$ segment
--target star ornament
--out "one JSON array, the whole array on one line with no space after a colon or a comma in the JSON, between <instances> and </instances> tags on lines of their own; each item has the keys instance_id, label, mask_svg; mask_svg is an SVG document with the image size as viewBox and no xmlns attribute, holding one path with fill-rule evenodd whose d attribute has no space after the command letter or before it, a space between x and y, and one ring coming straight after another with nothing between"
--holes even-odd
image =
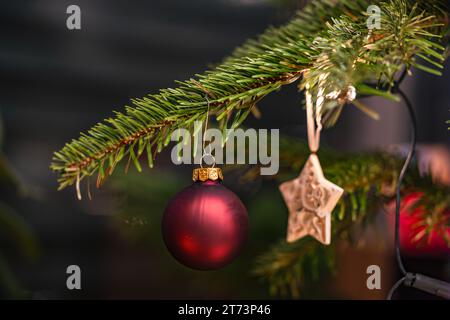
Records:
<instances>
[{"instance_id":1,"label":"star ornament","mask_svg":"<svg viewBox=\"0 0 450 320\"><path fill-rule=\"evenodd\" d=\"M331 212L335 207L343 193L343 189L329 181L325 178L317 155L311 154L305 164L300 174L296 179L282 183L279 187L289 211L287 238L287 242L293 242L305 236L309 235L326 245L330 244L331 240Z\"/></svg>"}]
</instances>

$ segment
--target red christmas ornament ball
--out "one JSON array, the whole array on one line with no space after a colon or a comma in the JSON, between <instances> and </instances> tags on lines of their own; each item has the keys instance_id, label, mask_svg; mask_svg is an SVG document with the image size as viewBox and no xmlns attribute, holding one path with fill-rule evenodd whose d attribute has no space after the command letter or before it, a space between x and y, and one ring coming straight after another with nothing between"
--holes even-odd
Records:
<instances>
[{"instance_id":1,"label":"red christmas ornament ball","mask_svg":"<svg viewBox=\"0 0 450 320\"><path fill-rule=\"evenodd\" d=\"M417 202L425 195L420 192L412 192L403 197L401 204L400 217L400 229L399 238L401 250L404 255L416 257L420 256L437 257L448 257L450 254L450 249L444 237L450 238L450 227L447 226L450 219L450 210L445 211L442 216L442 225L435 226L433 230L427 230L429 227L427 220L426 209L422 206L416 206ZM391 205L391 217L392 221L391 225L395 226L395 200Z\"/></svg>"},{"instance_id":2,"label":"red christmas ornament ball","mask_svg":"<svg viewBox=\"0 0 450 320\"><path fill-rule=\"evenodd\" d=\"M195 182L179 193L170 201L165 210L162 222L162 232L164 241L170 253L182 264L193 269L202 270L213 270L223 267L235 259L241 251L246 240L248 231L248 215L245 207L237 196L218 181L207 180Z\"/></svg>"}]
</instances>

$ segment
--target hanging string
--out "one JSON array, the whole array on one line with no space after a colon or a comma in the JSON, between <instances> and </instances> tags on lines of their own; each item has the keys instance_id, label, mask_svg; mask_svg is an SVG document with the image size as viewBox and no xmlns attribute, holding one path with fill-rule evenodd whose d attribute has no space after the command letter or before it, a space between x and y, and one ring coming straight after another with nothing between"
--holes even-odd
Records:
<instances>
[{"instance_id":1,"label":"hanging string","mask_svg":"<svg viewBox=\"0 0 450 320\"><path fill-rule=\"evenodd\" d=\"M77 198L78 200L82 200L81 192L80 187L80 170L77 171L76 186L76 190Z\"/></svg>"},{"instance_id":2,"label":"hanging string","mask_svg":"<svg viewBox=\"0 0 450 320\"><path fill-rule=\"evenodd\" d=\"M207 111L206 116L204 129L202 142L203 148L203 155L206 155L205 147L206 139L206 132L208 127L209 113L210 106L210 102L207 95L205 97L207 101ZM211 152L211 147L210 150Z\"/></svg>"},{"instance_id":3,"label":"hanging string","mask_svg":"<svg viewBox=\"0 0 450 320\"><path fill-rule=\"evenodd\" d=\"M214 167L216 163L215 157L213 156L211 152L212 152L211 141L208 145L209 152L206 152L206 134L208 127L209 118L210 106L210 102L207 95L205 96L207 103L207 110L203 135L202 140L202 156L200 159L200 165L203 169L203 159L208 156L212 158L212 167Z\"/></svg>"},{"instance_id":4,"label":"hanging string","mask_svg":"<svg viewBox=\"0 0 450 320\"><path fill-rule=\"evenodd\" d=\"M309 84L306 84L306 88L305 92L306 102L307 124L307 128L308 144L311 152L315 154L318 150L320 145L320 134L322 129L321 118L321 111L324 100L323 93L324 92L322 87L319 88L318 95L316 102L316 109L314 106ZM314 117L314 112L315 114L315 120Z\"/></svg>"},{"instance_id":5,"label":"hanging string","mask_svg":"<svg viewBox=\"0 0 450 320\"><path fill-rule=\"evenodd\" d=\"M92 200L91 192L90 187L90 176L88 176L87 181L87 192L89 200Z\"/></svg>"},{"instance_id":6,"label":"hanging string","mask_svg":"<svg viewBox=\"0 0 450 320\"><path fill-rule=\"evenodd\" d=\"M356 88L350 84L343 93L342 90L335 90L325 94L325 82L330 73L327 73L319 75L317 96L315 106L314 105L312 96L310 92L310 86L307 82L305 86L305 91L307 115L307 125L308 141L309 147L312 153L317 152L320 146L320 133L322 129L322 109L326 98L334 100L338 99L347 102L353 101L356 97Z\"/></svg>"}]
</instances>

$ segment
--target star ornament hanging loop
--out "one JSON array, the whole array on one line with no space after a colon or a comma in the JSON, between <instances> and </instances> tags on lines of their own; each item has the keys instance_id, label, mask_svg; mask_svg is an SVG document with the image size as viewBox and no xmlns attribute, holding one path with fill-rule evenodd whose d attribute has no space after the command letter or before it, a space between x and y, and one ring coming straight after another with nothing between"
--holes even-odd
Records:
<instances>
[{"instance_id":1,"label":"star ornament hanging loop","mask_svg":"<svg viewBox=\"0 0 450 320\"><path fill-rule=\"evenodd\" d=\"M289 213L287 235L287 242L293 242L308 235L313 237L325 245L331 244L331 214L345 190L325 178L320 163L319 159L316 153L319 147L320 140L321 122L320 114L322 105L324 101L323 90L319 89L315 111L313 108L312 98L307 85L305 95L306 95L308 138L309 147L312 153L306 162L299 176L293 180L282 183L279 188L286 203ZM314 110L316 115L314 120Z\"/></svg>"}]
</instances>

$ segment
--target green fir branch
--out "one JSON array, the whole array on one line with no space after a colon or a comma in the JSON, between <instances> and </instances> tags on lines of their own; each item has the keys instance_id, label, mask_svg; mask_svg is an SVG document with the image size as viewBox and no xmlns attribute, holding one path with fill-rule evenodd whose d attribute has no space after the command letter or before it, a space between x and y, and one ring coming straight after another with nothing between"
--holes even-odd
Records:
<instances>
[{"instance_id":1,"label":"green fir branch","mask_svg":"<svg viewBox=\"0 0 450 320\"><path fill-rule=\"evenodd\" d=\"M155 156L169 143L172 132L180 128L192 128L194 121L206 119L209 100L210 111L225 126L229 125L227 119L234 113L230 127L236 127L244 120L253 106L268 94L303 77L300 85L302 89L307 82L313 91L317 89L320 76L327 76L325 92L337 91L345 92L350 84L358 88L367 81L377 80L381 85L391 84L396 72L404 66L408 68L413 66L432 73L439 73L443 59L443 47L435 40L441 37L446 13L440 9L446 1L416 1L414 5L405 0L392 0L384 2L359 0L355 1L345 0L339 1L322 0L311 2L288 24L279 28L271 28L257 39L248 42L217 67L186 81L177 82L178 87L161 90L157 93L134 99L124 112L115 112L114 117L108 118L66 145L60 151L56 151L50 168L59 174L59 190L75 183L79 194L79 183L83 178L98 174L97 187L111 174L118 163L125 159L140 171L139 158L145 153L151 168ZM377 3L382 10L382 29L372 32L365 26L367 6ZM330 114L328 124L333 124L337 118L336 111L341 109L346 99L328 100L324 112ZM427 65L417 61L416 55L426 61Z\"/></svg>"},{"instance_id":2,"label":"green fir branch","mask_svg":"<svg viewBox=\"0 0 450 320\"><path fill-rule=\"evenodd\" d=\"M263 255L257 258L256 265L253 271L255 275L262 278L270 284L270 294L274 296L291 296L298 299L302 294L302 289L309 284L318 282L324 274L332 272L335 268L334 261L334 246L324 246L314 239L307 237L290 244L283 240L273 246Z\"/></svg>"}]
</instances>

